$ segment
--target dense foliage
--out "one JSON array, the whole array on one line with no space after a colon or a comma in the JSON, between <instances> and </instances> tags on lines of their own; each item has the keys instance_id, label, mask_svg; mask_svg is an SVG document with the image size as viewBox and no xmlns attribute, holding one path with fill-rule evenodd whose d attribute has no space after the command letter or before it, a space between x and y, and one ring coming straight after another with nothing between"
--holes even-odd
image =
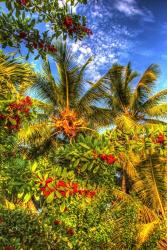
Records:
<instances>
[{"instance_id":1,"label":"dense foliage","mask_svg":"<svg viewBox=\"0 0 167 250\"><path fill-rule=\"evenodd\" d=\"M29 0L19 0L21 1L13 0L7 0L5 1L0 1L1 2L5 2L5 8L3 3L2 8L0 15L0 28L1 32L0 37L0 42L5 49L7 46L17 48L20 53L22 44L24 44L28 51L27 58L28 59L30 53L38 52L36 53L36 60L40 55L44 58L46 54L55 54L57 50L53 43L53 40L58 38L61 34L65 40L68 36L71 38L78 39L82 39L84 36L92 34L92 31L86 27L86 17L82 17L73 12L73 7L79 4L86 4L87 0L67 1L64 5L62 1L55 0L43 1L37 0L33 1ZM40 28L40 24L46 27L42 32Z\"/></svg>"},{"instance_id":2,"label":"dense foliage","mask_svg":"<svg viewBox=\"0 0 167 250\"><path fill-rule=\"evenodd\" d=\"M87 3L83 0L75 1L69 0L67 4L61 5L59 0L37 1L28 0L12 1L5 0L7 13L1 13L0 20L0 41L3 47L10 46L20 49L23 42L32 54L37 48L39 55L45 58L43 62L43 72L37 74L30 65L18 59L13 59L12 54L5 55L0 52L0 194L0 249L9 250L41 250L45 249L62 250L70 249L79 250L109 249L118 250L167 250L167 242L167 127L166 122L167 106L166 101L167 89L154 94L154 89L159 72L158 66L153 64L144 73L134 88L130 84L139 75L131 69L131 65L124 66L116 64L100 79L95 83L88 81L85 76L85 70L93 58L89 58L82 66L78 64L75 57L66 44L62 43L52 44L52 40L59 37L63 32L64 40L68 34L71 38L80 39L92 33L86 26L85 19L72 12L70 6L81 3ZM57 79L52 74L49 61L45 57L48 52L52 55L57 67ZM51 37L49 31L39 32L36 25L46 23L50 24L54 33ZM98 129L111 125L113 128L100 135Z\"/></svg>"}]
</instances>

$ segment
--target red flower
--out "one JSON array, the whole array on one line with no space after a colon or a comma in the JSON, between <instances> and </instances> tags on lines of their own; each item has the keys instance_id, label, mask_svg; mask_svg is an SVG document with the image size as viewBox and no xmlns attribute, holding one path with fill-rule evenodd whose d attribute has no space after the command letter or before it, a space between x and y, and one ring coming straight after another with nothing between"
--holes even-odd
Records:
<instances>
[{"instance_id":1,"label":"red flower","mask_svg":"<svg viewBox=\"0 0 167 250\"><path fill-rule=\"evenodd\" d=\"M72 17L68 16L67 16L64 21L64 25L68 27L73 25L73 21Z\"/></svg>"},{"instance_id":2,"label":"red flower","mask_svg":"<svg viewBox=\"0 0 167 250\"><path fill-rule=\"evenodd\" d=\"M81 195L85 194L85 190L78 190L78 193Z\"/></svg>"},{"instance_id":3,"label":"red flower","mask_svg":"<svg viewBox=\"0 0 167 250\"><path fill-rule=\"evenodd\" d=\"M90 191L86 194L88 195L86 196L91 198L95 196L96 195L96 191Z\"/></svg>"},{"instance_id":4,"label":"red flower","mask_svg":"<svg viewBox=\"0 0 167 250\"><path fill-rule=\"evenodd\" d=\"M78 183L72 183L73 192L76 193L78 192Z\"/></svg>"},{"instance_id":5,"label":"red flower","mask_svg":"<svg viewBox=\"0 0 167 250\"><path fill-rule=\"evenodd\" d=\"M117 160L114 156L110 154L111 155L102 154L98 156L100 157L100 159L107 162L108 164L112 164Z\"/></svg>"},{"instance_id":6,"label":"red flower","mask_svg":"<svg viewBox=\"0 0 167 250\"><path fill-rule=\"evenodd\" d=\"M117 159L112 155L108 155L106 162L109 164L113 164Z\"/></svg>"},{"instance_id":7,"label":"red flower","mask_svg":"<svg viewBox=\"0 0 167 250\"><path fill-rule=\"evenodd\" d=\"M32 102L31 97L27 96L26 96L24 100L25 100L26 104L32 105Z\"/></svg>"},{"instance_id":8,"label":"red flower","mask_svg":"<svg viewBox=\"0 0 167 250\"><path fill-rule=\"evenodd\" d=\"M26 38L27 34L24 32L20 32L19 35L20 38L22 39Z\"/></svg>"},{"instance_id":9,"label":"red flower","mask_svg":"<svg viewBox=\"0 0 167 250\"><path fill-rule=\"evenodd\" d=\"M64 181L60 180L60 182L59 180L56 186L59 187L67 187L67 185Z\"/></svg>"},{"instance_id":10,"label":"red flower","mask_svg":"<svg viewBox=\"0 0 167 250\"><path fill-rule=\"evenodd\" d=\"M54 225L60 225L61 223L61 221L57 220L55 220L54 223Z\"/></svg>"},{"instance_id":11,"label":"red flower","mask_svg":"<svg viewBox=\"0 0 167 250\"><path fill-rule=\"evenodd\" d=\"M70 229L67 229L67 234L71 236L73 236L75 233L73 229L72 228L68 228Z\"/></svg>"},{"instance_id":12,"label":"red flower","mask_svg":"<svg viewBox=\"0 0 167 250\"><path fill-rule=\"evenodd\" d=\"M46 197L48 197L51 193L51 191L47 191L45 188L43 191L43 195Z\"/></svg>"},{"instance_id":13,"label":"red flower","mask_svg":"<svg viewBox=\"0 0 167 250\"><path fill-rule=\"evenodd\" d=\"M63 197L66 197L66 191L59 191Z\"/></svg>"},{"instance_id":14,"label":"red flower","mask_svg":"<svg viewBox=\"0 0 167 250\"><path fill-rule=\"evenodd\" d=\"M156 142L162 144L160 143L164 143L165 139L164 135L161 134L157 137Z\"/></svg>"},{"instance_id":15,"label":"red flower","mask_svg":"<svg viewBox=\"0 0 167 250\"><path fill-rule=\"evenodd\" d=\"M53 178L49 177L45 182L46 185L52 182L53 182Z\"/></svg>"},{"instance_id":16,"label":"red flower","mask_svg":"<svg viewBox=\"0 0 167 250\"><path fill-rule=\"evenodd\" d=\"M22 5L26 5L27 4L27 0L21 0L21 3Z\"/></svg>"},{"instance_id":17,"label":"red flower","mask_svg":"<svg viewBox=\"0 0 167 250\"><path fill-rule=\"evenodd\" d=\"M24 108L24 113L27 113L28 114L30 110L31 109L27 108L25 110Z\"/></svg>"},{"instance_id":18,"label":"red flower","mask_svg":"<svg viewBox=\"0 0 167 250\"><path fill-rule=\"evenodd\" d=\"M98 156L100 157L100 159L104 161L107 160L107 155L106 154L102 154Z\"/></svg>"}]
</instances>

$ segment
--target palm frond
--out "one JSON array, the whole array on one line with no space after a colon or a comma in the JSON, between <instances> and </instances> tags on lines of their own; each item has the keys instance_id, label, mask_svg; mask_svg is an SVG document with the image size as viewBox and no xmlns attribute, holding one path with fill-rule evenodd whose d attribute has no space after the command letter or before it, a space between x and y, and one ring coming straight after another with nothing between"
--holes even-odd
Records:
<instances>
[{"instance_id":1,"label":"palm frond","mask_svg":"<svg viewBox=\"0 0 167 250\"><path fill-rule=\"evenodd\" d=\"M151 64L146 70L138 82L133 94L133 99L131 105L131 106L133 110L137 110L140 106L141 105L145 102L146 102L150 95L153 90L153 88L155 85L157 79L159 75L159 69L158 65L154 64Z\"/></svg>"},{"instance_id":2,"label":"palm frond","mask_svg":"<svg viewBox=\"0 0 167 250\"><path fill-rule=\"evenodd\" d=\"M140 162L140 163L136 168L138 172L139 178L137 178L134 182L133 188L139 196L143 203L154 210L157 214L161 213L164 217L165 215L164 208L166 204L167 200L166 194L167 190L166 170L166 166L159 161L159 157L156 155L148 155L146 159Z\"/></svg>"},{"instance_id":3,"label":"palm frond","mask_svg":"<svg viewBox=\"0 0 167 250\"><path fill-rule=\"evenodd\" d=\"M10 54L9 55L5 55L1 53L0 56L0 98L3 99L10 93L15 95L19 90L20 94L24 94L25 90L31 86L35 77L35 74L32 68L29 64L25 63L22 62L19 58L15 59L11 59Z\"/></svg>"}]
</instances>

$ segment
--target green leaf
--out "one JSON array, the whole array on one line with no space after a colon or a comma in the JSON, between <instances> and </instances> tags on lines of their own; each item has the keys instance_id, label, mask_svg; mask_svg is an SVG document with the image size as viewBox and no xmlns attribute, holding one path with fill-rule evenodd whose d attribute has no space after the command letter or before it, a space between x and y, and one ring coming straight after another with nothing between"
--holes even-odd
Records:
<instances>
[{"instance_id":1,"label":"green leaf","mask_svg":"<svg viewBox=\"0 0 167 250\"><path fill-rule=\"evenodd\" d=\"M19 199L21 199L24 193L23 191L22 193L18 193L18 195L17 195Z\"/></svg>"},{"instance_id":2,"label":"green leaf","mask_svg":"<svg viewBox=\"0 0 167 250\"><path fill-rule=\"evenodd\" d=\"M55 192L55 193L58 198L62 198L62 196L60 192L58 191Z\"/></svg>"},{"instance_id":3,"label":"green leaf","mask_svg":"<svg viewBox=\"0 0 167 250\"><path fill-rule=\"evenodd\" d=\"M60 211L63 212L64 212L65 208L65 203L63 202L60 206Z\"/></svg>"},{"instance_id":4,"label":"green leaf","mask_svg":"<svg viewBox=\"0 0 167 250\"><path fill-rule=\"evenodd\" d=\"M83 165L80 170L82 171L80 172L84 172L87 168L87 163Z\"/></svg>"},{"instance_id":5,"label":"green leaf","mask_svg":"<svg viewBox=\"0 0 167 250\"><path fill-rule=\"evenodd\" d=\"M31 198L31 193L27 193L24 197L24 203L27 203Z\"/></svg>"},{"instance_id":6,"label":"green leaf","mask_svg":"<svg viewBox=\"0 0 167 250\"><path fill-rule=\"evenodd\" d=\"M78 144L85 148L89 150L90 149L87 145L83 143L80 143Z\"/></svg>"},{"instance_id":7,"label":"green leaf","mask_svg":"<svg viewBox=\"0 0 167 250\"><path fill-rule=\"evenodd\" d=\"M47 203L51 203L53 201L54 197L54 192L53 192L47 197L46 201Z\"/></svg>"},{"instance_id":8,"label":"green leaf","mask_svg":"<svg viewBox=\"0 0 167 250\"><path fill-rule=\"evenodd\" d=\"M97 173L99 169L99 166L98 166L94 168L93 173Z\"/></svg>"},{"instance_id":9,"label":"green leaf","mask_svg":"<svg viewBox=\"0 0 167 250\"><path fill-rule=\"evenodd\" d=\"M34 163L31 168L32 173L34 173L37 167L37 162L34 162Z\"/></svg>"}]
</instances>

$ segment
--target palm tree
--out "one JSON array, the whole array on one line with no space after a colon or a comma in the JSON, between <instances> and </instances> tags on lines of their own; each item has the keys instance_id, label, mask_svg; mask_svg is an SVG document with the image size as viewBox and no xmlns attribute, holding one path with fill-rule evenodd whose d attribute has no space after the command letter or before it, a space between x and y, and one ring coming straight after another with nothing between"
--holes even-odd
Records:
<instances>
[{"instance_id":1,"label":"palm tree","mask_svg":"<svg viewBox=\"0 0 167 250\"><path fill-rule=\"evenodd\" d=\"M52 75L50 64L48 60L44 61L43 66L43 73L38 76L30 91L36 95L33 101L38 106L38 119L33 123L25 130L20 131L20 137L34 145L43 147L55 144L58 139L63 138L61 132L72 137L76 136L76 128L78 132L98 128L102 126L110 124L110 110L96 106L98 100L101 95L101 81L93 84L85 79L85 72L89 63L93 60L90 58L82 65L78 64L76 56L72 52L65 44L62 43L57 45L57 52L53 57L56 64L57 74L57 78ZM64 128L64 130L58 129L58 127Z\"/></svg>"},{"instance_id":2,"label":"palm tree","mask_svg":"<svg viewBox=\"0 0 167 250\"><path fill-rule=\"evenodd\" d=\"M132 71L130 62L126 67L116 64L114 64L110 70L106 74L103 78L99 80L103 86L103 93L105 102L107 106L111 111L112 115L112 123L117 125L116 126L121 129L128 129L139 125L148 124L159 124L165 123L164 120L167 114L167 103L165 102L167 95L167 89L161 90L160 92L153 94L154 88L156 84L156 81L159 75L159 69L157 65L153 64L148 67L135 85L134 80L139 76L136 71Z\"/></svg>"},{"instance_id":3,"label":"palm tree","mask_svg":"<svg viewBox=\"0 0 167 250\"><path fill-rule=\"evenodd\" d=\"M35 76L35 74L31 66L27 63L23 63L20 58L12 59L12 54L4 55L1 51L0 54L0 99L2 102L11 99L12 95L12 99L17 98L19 94L21 95L28 86L30 87L34 80Z\"/></svg>"},{"instance_id":4,"label":"palm tree","mask_svg":"<svg viewBox=\"0 0 167 250\"><path fill-rule=\"evenodd\" d=\"M115 188L113 194L115 197L115 201L112 205L109 215L116 213L120 215L114 221L116 229L111 240L114 247L110 249L127 249L124 243L127 231L124 225L127 225L126 210L127 207L134 208L135 218L134 224L132 223L133 228L127 229L133 231L133 240L132 245L128 245L129 249L137 250L138 249L167 249L167 236L166 232L167 228L167 198L166 194L167 190L167 163L164 150L164 155L160 155L161 147L154 145L151 150L148 150L149 146L147 146L147 151L142 137L138 140L133 140L129 148L125 153L121 153L119 160L127 175L131 183L128 194ZM147 247L152 236L155 247L143 248L146 243Z\"/></svg>"}]
</instances>

